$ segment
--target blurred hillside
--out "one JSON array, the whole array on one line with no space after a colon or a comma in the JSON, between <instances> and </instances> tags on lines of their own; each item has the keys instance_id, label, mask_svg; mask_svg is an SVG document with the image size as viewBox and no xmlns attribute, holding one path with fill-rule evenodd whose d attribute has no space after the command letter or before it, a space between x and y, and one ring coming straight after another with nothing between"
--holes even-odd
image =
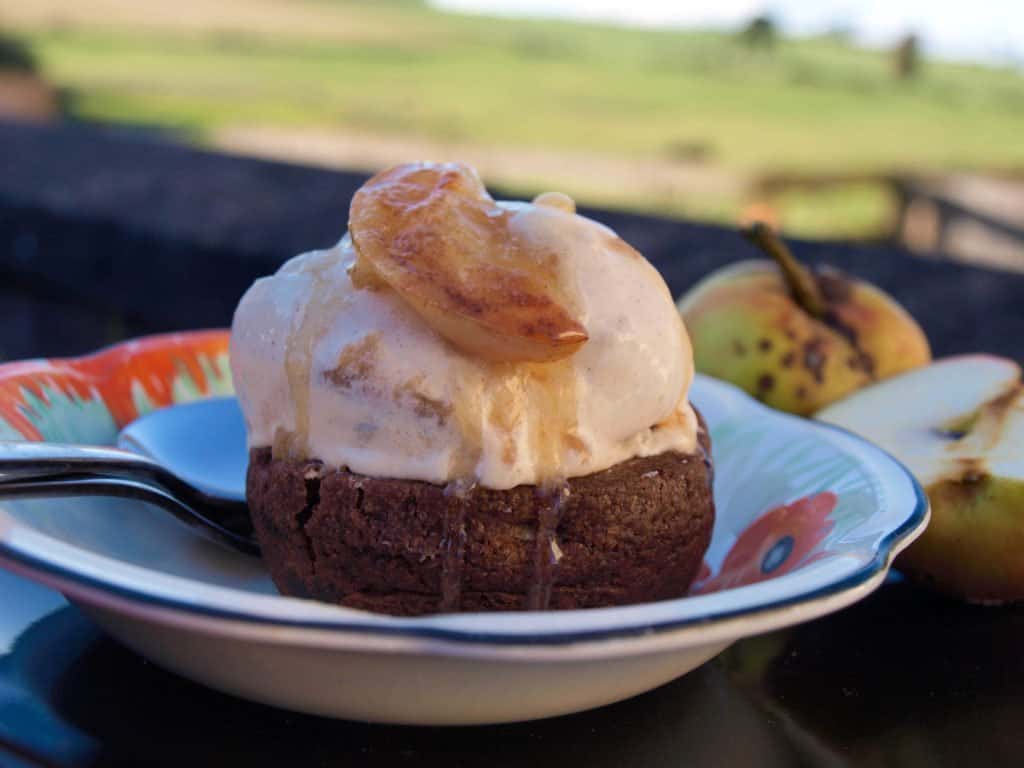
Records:
<instances>
[{"instance_id":1,"label":"blurred hillside","mask_svg":"<svg viewBox=\"0 0 1024 768\"><path fill-rule=\"evenodd\" d=\"M1024 76L1012 71L926 60L912 77L896 77L893 53L858 49L838 38L790 40L735 34L628 29L553 21L527 21L444 14L415 2L342 2L338 0L178 0L170 4L149 0L6 0L0 10L0 26L26 44L45 78L68 94L66 110L72 118L147 126L175 132L191 141L251 153L365 169L415 157L460 158L477 164L488 179L512 190L561 189L589 202L734 222L751 204L766 208L793 234L879 238L892 229L894 205L890 176L927 177L954 171L983 171L1014 175L1024 170Z\"/></svg>"}]
</instances>

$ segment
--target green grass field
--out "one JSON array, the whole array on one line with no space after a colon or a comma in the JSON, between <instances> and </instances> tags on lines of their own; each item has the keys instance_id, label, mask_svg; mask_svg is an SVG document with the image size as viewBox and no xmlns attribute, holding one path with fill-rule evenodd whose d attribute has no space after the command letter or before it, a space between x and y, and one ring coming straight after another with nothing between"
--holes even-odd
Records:
<instances>
[{"instance_id":1,"label":"green grass field","mask_svg":"<svg viewBox=\"0 0 1024 768\"><path fill-rule=\"evenodd\" d=\"M889 54L855 48L837 39L782 41L770 50L753 49L726 34L628 29L547 21L500 20L443 14L411 3L389 4L327 0L238 4L234 16L189 23L195 0L183 0L156 19L137 13L103 14L112 0L83 0L56 21L30 0L9 0L16 7L7 25L28 41L46 76L71 92L71 113L87 119L166 126L203 143L224 129L253 126L428 138L440 142L694 163L746 177L767 173L853 173L1024 168L1024 77L1015 72L927 61L918 78L903 83L892 76ZM790 203L800 232L854 234L870 225L887 204L875 191L854 190L824 198L795 195ZM739 200L661 194L640 180L631 189L591 190L596 200L725 218L735 215Z\"/></svg>"}]
</instances>

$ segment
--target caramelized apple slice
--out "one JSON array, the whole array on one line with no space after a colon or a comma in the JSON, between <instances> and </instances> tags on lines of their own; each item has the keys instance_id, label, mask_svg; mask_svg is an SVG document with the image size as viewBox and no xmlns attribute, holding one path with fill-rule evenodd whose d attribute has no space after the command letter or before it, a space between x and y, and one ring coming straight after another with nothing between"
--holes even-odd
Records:
<instances>
[{"instance_id":1,"label":"caramelized apple slice","mask_svg":"<svg viewBox=\"0 0 1024 768\"><path fill-rule=\"evenodd\" d=\"M571 302L557 281L557 256L535 244L518 241L509 234L509 212L496 205L473 170L458 164L405 164L383 171L368 181L352 198L349 228L358 257L425 319L431 327L465 352L494 361L550 361L572 355L588 338L585 328L572 316Z\"/></svg>"}]
</instances>

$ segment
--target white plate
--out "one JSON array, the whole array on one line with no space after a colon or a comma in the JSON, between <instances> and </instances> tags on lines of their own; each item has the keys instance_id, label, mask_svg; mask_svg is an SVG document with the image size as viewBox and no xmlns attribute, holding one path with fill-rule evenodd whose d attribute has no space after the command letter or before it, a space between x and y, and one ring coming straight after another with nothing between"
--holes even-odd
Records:
<instances>
[{"instance_id":1,"label":"white plate","mask_svg":"<svg viewBox=\"0 0 1024 768\"><path fill-rule=\"evenodd\" d=\"M866 442L840 430L770 411L729 385L699 376L691 395L710 425L713 443L717 520L707 561L712 573L692 597L620 608L542 613L498 613L396 618L278 596L260 562L207 543L161 511L133 501L100 499L0 501L0 565L59 590L120 641L162 666L214 688L268 704L329 716L395 723L442 724L496 723L564 714L617 701L668 682L708 660L737 639L818 617L863 598L882 581L893 557L922 531L928 519L927 501L916 482L898 463Z\"/></svg>"}]
</instances>

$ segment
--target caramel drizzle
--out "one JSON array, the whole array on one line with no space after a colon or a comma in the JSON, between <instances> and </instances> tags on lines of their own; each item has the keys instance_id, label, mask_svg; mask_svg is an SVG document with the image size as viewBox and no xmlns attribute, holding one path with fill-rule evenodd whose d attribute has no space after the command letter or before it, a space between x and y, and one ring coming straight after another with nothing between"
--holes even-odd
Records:
<instances>
[{"instance_id":1,"label":"caramel drizzle","mask_svg":"<svg viewBox=\"0 0 1024 768\"><path fill-rule=\"evenodd\" d=\"M465 525L467 503L476 485L476 471L482 452L482 401L479 388L466 387L452 403L452 413L461 436L461 441L452 460L450 473L455 479L446 486L444 493L447 502L443 515L440 546L441 568L441 593L440 610L444 612L460 610L462 598L467 535Z\"/></svg>"},{"instance_id":2,"label":"caramel drizzle","mask_svg":"<svg viewBox=\"0 0 1024 768\"><path fill-rule=\"evenodd\" d=\"M444 515L440 545L442 610L456 610L461 602L466 542L465 522L467 505L474 487L483 450L482 439L484 420L509 435L526 420L528 448L546 474L538 479L534 505L536 523L530 582L525 599L525 608L544 611L548 607L562 554L557 541L557 532L570 492L563 467L565 450L578 448L582 444L577 435L577 396L573 366L569 359L550 363L522 364L493 363L489 365L479 387L466 386L453 403L453 414L462 437L458 451L452 458L452 474L456 479L444 491L448 501ZM491 387L483 393L485 383Z\"/></svg>"},{"instance_id":3,"label":"caramel drizzle","mask_svg":"<svg viewBox=\"0 0 1024 768\"><path fill-rule=\"evenodd\" d=\"M570 495L570 487L565 477L564 457L567 446L580 443L576 434L578 424L576 382L572 360L562 360L557 362L532 366L528 376L532 418L530 428L533 454L547 474L538 479L534 503L537 521L531 585L526 598L526 608L533 611L548 610L552 591L556 581L561 552L557 542L557 530Z\"/></svg>"},{"instance_id":4,"label":"caramel drizzle","mask_svg":"<svg viewBox=\"0 0 1024 768\"><path fill-rule=\"evenodd\" d=\"M279 428L274 437L272 452L273 457L295 460L307 458L309 453L310 399L314 344L328 329L335 314L331 307L345 300L332 292L331 283L324 275L329 269L337 264L339 258L329 253L311 257L310 262L302 271L310 275L312 280L310 295L297 330L289 338L285 354L286 377L295 417L294 431L289 432Z\"/></svg>"},{"instance_id":5,"label":"caramel drizzle","mask_svg":"<svg viewBox=\"0 0 1024 768\"><path fill-rule=\"evenodd\" d=\"M441 599L439 608L443 612L451 612L460 610L463 586L467 536L465 524L466 500L473 490L473 486L459 481L454 481L446 486L444 493L447 501L443 516L443 530L440 544L441 558Z\"/></svg>"},{"instance_id":6,"label":"caramel drizzle","mask_svg":"<svg viewBox=\"0 0 1024 768\"><path fill-rule=\"evenodd\" d=\"M558 565L562 557L556 535L565 507L570 495L570 487L566 481L562 480L545 487L537 487L534 506L537 516L537 527L533 563L533 578L526 600L526 609L532 611L547 610L556 578Z\"/></svg>"}]
</instances>

